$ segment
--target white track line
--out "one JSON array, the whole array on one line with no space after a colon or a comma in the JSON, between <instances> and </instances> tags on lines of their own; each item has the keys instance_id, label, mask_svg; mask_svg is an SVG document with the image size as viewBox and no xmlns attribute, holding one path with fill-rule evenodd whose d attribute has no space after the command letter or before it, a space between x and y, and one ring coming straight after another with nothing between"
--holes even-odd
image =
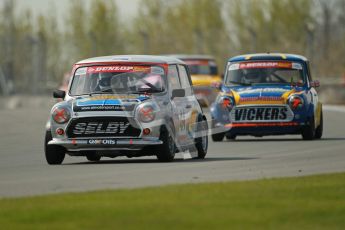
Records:
<instances>
[{"instance_id":1,"label":"white track line","mask_svg":"<svg viewBox=\"0 0 345 230\"><path fill-rule=\"evenodd\" d=\"M345 106L329 105L324 105L323 108L324 109L328 111L340 112L345 113Z\"/></svg>"}]
</instances>

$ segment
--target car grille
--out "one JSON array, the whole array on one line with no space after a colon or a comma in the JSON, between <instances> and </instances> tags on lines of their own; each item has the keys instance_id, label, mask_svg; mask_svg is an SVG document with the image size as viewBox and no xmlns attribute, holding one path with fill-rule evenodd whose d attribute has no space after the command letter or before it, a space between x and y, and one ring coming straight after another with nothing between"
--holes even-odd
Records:
<instances>
[{"instance_id":1,"label":"car grille","mask_svg":"<svg viewBox=\"0 0 345 230\"><path fill-rule=\"evenodd\" d=\"M142 130L138 128L136 123L132 119L131 121L126 117L88 117L86 118L77 118L72 120L69 125L67 129L67 134L68 138L74 138L95 137L139 137Z\"/></svg>"},{"instance_id":2,"label":"car grille","mask_svg":"<svg viewBox=\"0 0 345 230\"><path fill-rule=\"evenodd\" d=\"M238 106L233 109L230 113L230 117L232 122L285 122L292 121L294 117L294 115L289 106L270 106L272 105L259 106L255 105L257 106Z\"/></svg>"}]
</instances>

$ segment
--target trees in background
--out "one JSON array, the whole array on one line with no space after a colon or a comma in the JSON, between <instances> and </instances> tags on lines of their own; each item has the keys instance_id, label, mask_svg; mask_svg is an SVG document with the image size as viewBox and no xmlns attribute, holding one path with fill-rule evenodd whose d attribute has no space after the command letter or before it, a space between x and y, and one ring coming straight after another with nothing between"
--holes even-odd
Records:
<instances>
[{"instance_id":1,"label":"trees in background","mask_svg":"<svg viewBox=\"0 0 345 230\"><path fill-rule=\"evenodd\" d=\"M225 31L225 24L222 17L221 5L220 1L200 0L162 1L164 0L143 0L137 17L133 21L132 28L128 33L131 38L131 52L135 52L153 54L175 54L179 53L196 54L212 54L221 59L225 58L229 53L226 47L230 47L228 43L227 34Z\"/></svg>"},{"instance_id":2,"label":"trees in background","mask_svg":"<svg viewBox=\"0 0 345 230\"><path fill-rule=\"evenodd\" d=\"M253 52L271 52L275 51L288 52L301 52L304 48L306 44L306 28L308 23L312 23L311 13L311 0L305 0L294 1L288 0L281 0L277 1L273 0L248 0L244 1L236 0L233 3L228 5L228 19L232 22L232 26L235 31L235 36L237 39L238 47L238 51Z\"/></svg>"},{"instance_id":3,"label":"trees in background","mask_svg":"<svg viewBox=\"0 0 345 230\"><path fill-rule=\"evenodd\" d=\"M216 57L219 65L223 65L228 57L239 54L254 52L283 52L296 53L308 56L314 66L317 73L322 76L340 76L345 69L345 17L343 13L345 9L345 0L242 0L223 1L219 0L142 0L137 15L128 23L120 19L118 9L113 0L95 0L86 5L80 0L71 1L64 20L64 26L59 27L57 18L53 11L34 18L30 11L17 13L15 2L11 0L5 0L0 11L0 91L4 92L4 81L7 89L13 84L17 92L40 93L59 84L64 73L70 70L72 64L78 60L89 57L116 54L170 54L175 53L198 54L210 54Z\"/></svg>"},{"instance_id":4,"label":"trees in background","mask_svg":"<svg viewBox=\"0 0 345 230\"><path fill-rule=\"evenodd\" d=\"M106 55L110 55L115 52L122 52L123 48L121 41L121 36L123 28L122 29L118 19L118 13L116 5L113 1L101 0L96 0L92 1L91 5L87 7L81 0L74 1L71 1L70 9L68 13L65 25L65 45L68 46L69 54L72 62L79 59L93 56Z\"/></svg>"}]
</instances>

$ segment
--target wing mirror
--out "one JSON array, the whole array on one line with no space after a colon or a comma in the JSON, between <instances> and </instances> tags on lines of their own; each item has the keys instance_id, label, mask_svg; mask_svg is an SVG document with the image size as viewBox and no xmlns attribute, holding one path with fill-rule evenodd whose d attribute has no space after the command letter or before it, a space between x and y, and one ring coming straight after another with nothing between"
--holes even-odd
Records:
<instances>
[{"instance_id":1,"label":"wing mirror","mask_svg":"<svg viewBox=\"0 0 345 230\"><path fill-rule=\"evenodd\" d=\"M174 99L176 97L185 97L185 90L183 89L175 89L172 91L172 95L171 99Z\"/></svg>"},{"instance_id":2,"label":"wing mirror","mask_svg":"<svg viewBox=\"0 0 345 230\"><path fill-rule=\"evenodd\" d=\"M312 80L310 84L311 86L312 87L316 88L320 87L320 82L317 80L313 81Z\"/></svg>"},{"instance_id":3,"label":"wing mirror","mask_svg":"<svg viewBox=\"0 0 345 230\"><path fill-rule=\"evenodd\" d=\"M55 98L64 99L66 95L66 92L62 90L55 90L53 93L53 97Z\"/></svg>"}]
</instances>

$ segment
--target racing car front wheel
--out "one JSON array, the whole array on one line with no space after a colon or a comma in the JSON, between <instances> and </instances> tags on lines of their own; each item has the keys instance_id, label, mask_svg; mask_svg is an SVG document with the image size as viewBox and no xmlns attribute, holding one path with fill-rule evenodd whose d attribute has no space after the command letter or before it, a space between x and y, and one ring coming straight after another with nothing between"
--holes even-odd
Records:
<instances>
[{"instance_id":1,"label":"racing car front wheel","mask_svg":"<svg viewBox=\"0 0 345 230\"><path fill-rule=\"evenodd\" d=\"M303 128L302 132L302 136L303 140L313 140L315 136L315 126L314 117L311 117L307 125Z\"/></svg>"},{"instance_id":2,"label":"racing car front wheel","mask_svg":"<svg viewBox=\"0 0 345 230\"><path fill-rule=\"evenodd\" d=\"M52 141L52 136L50 130L48 131L46 131L45 140L45 145L44 147L46 160L48 164L53 165L58 165L62 163L65 157L65 150L63 147L52 145L48 145L48 143L51 139Z\"/></svg>"},{"instance_id":3,"label":"racing car front wheel","mask_svg":"<svg viewBox=\"0 0 345 230\"><path fill-rule=\"evenodd\" d=\"M219 142L223 141L225 134L224 132L217 132L213 133L215 129L215 126L213 118L212 120L212 134L211 136L213 141L215 142Z\"/></svg>"},{"instance_id":4,"label":"racing car front wheel","mask_svg":"<svg viewBox=\"0 0 345 230\"><path fill-rule=\"evenodd\" d=\"M161 129L160 140L164 143L156 147L156 153L157 159L161 162L172 162L174 159L176 151L176 147L175 143L174 136L172 129L168 130L169 129L165 127Z\"/></svg>"}]
</instances>

